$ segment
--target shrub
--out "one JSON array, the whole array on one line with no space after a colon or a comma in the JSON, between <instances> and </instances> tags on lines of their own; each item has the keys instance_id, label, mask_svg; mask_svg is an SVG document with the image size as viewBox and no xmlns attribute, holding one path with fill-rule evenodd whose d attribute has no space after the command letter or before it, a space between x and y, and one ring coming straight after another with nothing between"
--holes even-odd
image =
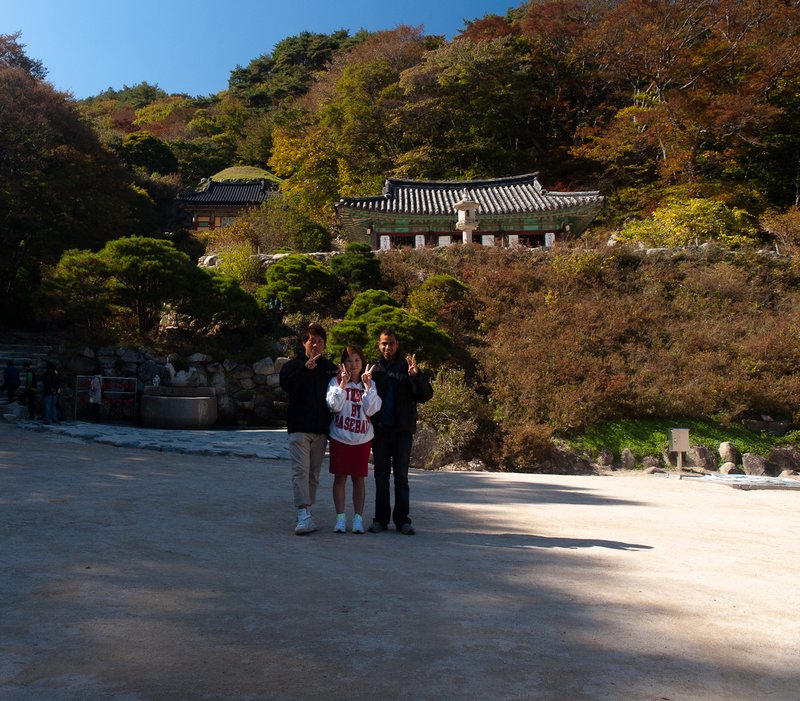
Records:
<instances>
[{"instance_id":1,"label":"shrub","mask_svg":"<svg viewBox=\"0 0 800 701\"><path fill-rule=\"evenodd\" d=\"M752 245L758 242L758 230L749 214L743 209L729 207L718 201L699 198L695 198L664 205L655 210L650 219L632 222L626 225L618 235L618 241L640 243L652 247L677 247L713 241L732 246Z\"/></svg>"},{"instance_id":2,"label":"shrub","mask_svg":"<svg viewBox=\"0 0 800 701\"><path fill-rule=\"evenodd\" d=\"M486 418L488 412L485 402L467 382L464 370L439 369L432 382L435 391L431 400L419 406L419 419L434 429L436 433L433 452L431 458L431 466L438 466L457 455L475 439L481 420Z\"/></svg>"}]
</instances>

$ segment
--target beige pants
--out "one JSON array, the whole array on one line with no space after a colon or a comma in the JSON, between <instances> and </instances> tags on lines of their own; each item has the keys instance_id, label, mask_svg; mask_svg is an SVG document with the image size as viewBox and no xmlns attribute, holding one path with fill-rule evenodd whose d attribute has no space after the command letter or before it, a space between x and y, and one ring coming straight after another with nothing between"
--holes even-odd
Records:
<instances>
[{"instance_id":1,"label":"beige pants","mask_svg":"<svg viewBox=\"0 0 800 701\"><path fill-rule=\"evenodd\" d=\"M302 433L288 433L288 440L292 470L293 490L295 507L309 506L314 504L328 437L324 434Z\"/></svg>"}]
</instances>

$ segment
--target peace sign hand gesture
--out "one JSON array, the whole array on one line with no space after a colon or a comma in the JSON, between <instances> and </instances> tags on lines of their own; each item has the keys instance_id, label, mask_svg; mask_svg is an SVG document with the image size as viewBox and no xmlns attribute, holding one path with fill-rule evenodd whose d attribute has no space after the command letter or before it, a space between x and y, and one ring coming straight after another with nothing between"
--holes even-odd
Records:
<instances>
[{"instance_id":1,"label":"peace sign hand gesture","mask_svg":"<svg viewBox=\"0 0 800 701\"><path fill-rule=\"evenodd\" d=\"M418 373L418 368L417 366L415 353L411 355L406 357L406 359L408 366L408 373L410 377L415 377Z\"/></svg>"},{"instance_id":2,"label":"peace sign hand gesture","mask_svg":"<svg viewBox=\"0 0 800 701\"><path fill-rule=\"evenodd\" d=\"M347 369L345 364L341 362L340 366L339 381L339 385L343 390L350 381L350 373Z\"/></svg>"},{"instance_id":3,"label":"peace sign hand gesture","mask_svg":"<svg viewBox=\"0 0 800 701\"><path fill-rule=\"evenodd\" d=\"M372 375L375 365L367 364L364 372L361 376L362 383L363 383L366 390L370 390L369 389L371 385Z\"/></svg>"}]
</instances>

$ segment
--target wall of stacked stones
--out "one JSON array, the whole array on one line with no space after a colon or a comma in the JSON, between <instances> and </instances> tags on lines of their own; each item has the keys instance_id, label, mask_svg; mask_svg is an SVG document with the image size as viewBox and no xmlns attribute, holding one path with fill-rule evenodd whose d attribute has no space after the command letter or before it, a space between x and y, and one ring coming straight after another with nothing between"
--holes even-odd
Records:
<instances>
[{"instance_id":1,"label":"wall of stacked stones","mask_svg":"<svg viewBox=\"0 0 800 701\"><path fill-rule=\"evenodd\" d=\"M194 353L185 357L170 356L142 347L117 347L106 346L98 348L86 347L80 354L62 355L60 365L64 382L61 405L64 412L69 415L74 404L75 378L79 375L101 374L105 377L135 377L139 396L145 387L156 383L165 386L182 383L189 386L214 388L218 406L218 426L249 426L276 427L284 424L287 397L279 385L279 371L288 358L265 357L251 364L243 364L231 359L217 359L202 353ZM170 364L178 377L173 379Z\"/></svg>"}]
</instances>

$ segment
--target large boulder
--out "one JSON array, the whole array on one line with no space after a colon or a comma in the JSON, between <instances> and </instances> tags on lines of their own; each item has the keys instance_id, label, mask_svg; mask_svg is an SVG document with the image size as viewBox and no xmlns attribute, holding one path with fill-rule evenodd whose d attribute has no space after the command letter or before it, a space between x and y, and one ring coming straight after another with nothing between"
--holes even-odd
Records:
<instances>
[{"instance_id":1,"label":"large boulder","mask_svg":"<svg viewBox=\"0 0 800 701\"><path fill-rule=\"evenodd\" d=\"M781 446L773 449L767 457L768 464L768 468L771 474L779 475L782 471L797 471L800 467L800 448L793 446Z\"/></svg>"},{"instance_id":2,"label":"large boulder","mask_svg":"<svg viewBox=\"0 0 800 701\"><path fill-rule=\"evenodd\" d=\"M713 471L717 470L717 461L712 451L707 446L699 445L689 447L685 455L684 465L704 470Z\"/></svg>"},{"instance_id":3,"label":"large boulder","mask_svg":"<svg viewBox=\"0 0 800 701\"><path fill-rule=\"evenodd\" d=\"M750 453L745 453L742 457L742 466L745 474L753 476L762 476L769 475L768 462L764 456Z\"/></svg>"},{"instance_id":4,"label":"large boulder","mask_svg":"<svg viewBox=\"0 0 800 701\"><path fill-rule=\"evenodd\" d=\"M719 454L722 463L730 462L736 464L740 464L741 460L741 454L729 441L720 443Z\"/></svg>"}]
</instances>

